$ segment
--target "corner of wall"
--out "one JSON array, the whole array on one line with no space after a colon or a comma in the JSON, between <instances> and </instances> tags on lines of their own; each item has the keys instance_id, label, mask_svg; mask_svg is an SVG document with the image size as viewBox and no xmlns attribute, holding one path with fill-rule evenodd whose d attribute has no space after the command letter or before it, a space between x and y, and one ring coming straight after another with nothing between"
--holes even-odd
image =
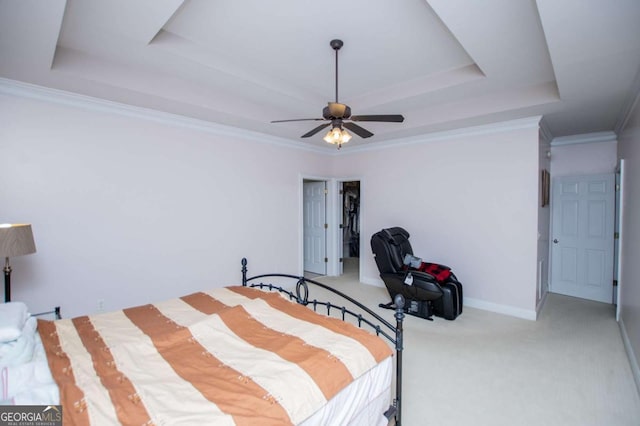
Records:
<instances>
[{"instance_id":1,"label":"corner of wall","mask_svg":"<svg viewBox=\"0 0 640 426\"><path fill-rule=\"evenodd\" d=\"M614 127L614 131L618 136L622 134L637 105L640 100L640 70L639 70L634 80L628 93L626 102L622 109L618 119Z\"/></svg>"},{"instance_id":2,"label":"corner of wall","mask_svg":"<svg viewBox=\"0 0 640 426\"><path fill-rule=\"evenodd\" d=\"M548 290L546 289L545 289L540 298L536 307L536 320L538 319L543 308L546 302L548 294Z\"/></svg>"}]
</instances>

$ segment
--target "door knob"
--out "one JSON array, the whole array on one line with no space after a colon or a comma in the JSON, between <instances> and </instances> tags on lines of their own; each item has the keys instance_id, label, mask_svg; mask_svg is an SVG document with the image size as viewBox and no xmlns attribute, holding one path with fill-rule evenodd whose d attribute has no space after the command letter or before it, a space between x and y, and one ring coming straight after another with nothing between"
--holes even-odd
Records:
<instances>
[{"instance_id":1,"label":"door knob","mask_svg":"<svg viewBox=\"0 0 640 426\"><path fill-rule=\"evenodd\" d=\"M554 238L553 243L557 244L559 242L556 238L555 240Z\"/></svg>"}]
</instances>

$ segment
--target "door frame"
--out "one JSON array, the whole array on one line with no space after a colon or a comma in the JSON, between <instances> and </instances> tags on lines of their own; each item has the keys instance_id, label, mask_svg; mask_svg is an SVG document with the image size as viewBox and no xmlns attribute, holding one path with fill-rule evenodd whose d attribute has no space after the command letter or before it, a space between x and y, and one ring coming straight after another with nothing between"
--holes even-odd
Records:
<instances>
[{"instance_id":1,"label":"door frame","mask_svg":"<svg viewBox=\"0 0 640 426\"><path fill-rule=\"evenodd\" d=\"M617 285L614 289L615 300L616 304L616 321L620 322L623 293L622 286L623 288L623 241L625 220L623 207L624 203L624 190L625 168L625 160L620 158L618 169L616 172L616 186L616 231L618 234L618 238L614 240L615 247L614 254L615 258L614 263L614 272Z\"/></svg>"},{"instance_id":2,"label":"door frame","mask_svg":"<svg viewBox=\"0 0 640 426\"><path fill-rule=\"evenodd\" d=\"M326 219L328 226L328 231L326 234L326 247L328 260L326 272L326 276L338 276L342 274L340 258L340 252L342 241L342 233L339 226L342 221L342 212L341 197L339 190L342 182L353 181L360 181L360 230L365 229L365 219L362 214L363 208L364 180L361 176L332 178L327 176L300 174L298 180L298 190L299 196L298 211L298 273L301 277L304 273L304 180L325 181L328 191L326 202ZM359 259L359 280L362 281L362 270L363 256L361 255ZM363 239L361 236L360 241L360 254L364 253L363 246Z\"/></svg>"},{"instance_id":3,"label":"door frame","mask_svg":"<svg viewBox=\"0 0 640 426\"><path fill-rule=\"evenodd\" d=\"M335 212L337 221L336 224L336 244L335 249L336 256L334 257L335 263L335 275L339 276L343 274L343 263L339 260L344 255L343 250L344 244L343 237L343 233L339 226L342 222L343 216L343 198L340 192L344 182L352 182L357 181L360 183L359 196L359 226L361 231L363 228L362 204L363 196L363 179L360 177L356 177L348 178L340 178L336 179L336 189L335 193L336 199L336 207ZM363 242L362 233L359 240L359 251L360 255L358 260L359 281L362 281L362 264Z\"/></svg>"}]
</instances>

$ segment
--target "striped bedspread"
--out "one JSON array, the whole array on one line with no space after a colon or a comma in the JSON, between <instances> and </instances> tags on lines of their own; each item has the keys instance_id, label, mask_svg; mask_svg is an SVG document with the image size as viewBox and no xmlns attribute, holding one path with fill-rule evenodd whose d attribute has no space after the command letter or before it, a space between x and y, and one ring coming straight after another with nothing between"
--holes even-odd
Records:
<instances>
[{"instance_id":1,"label":"striped bedspread","mask_svg":"<svg viewBox=\"0 0 640 426\"><path fill-rule=\"evenodd\" d=\"M102 425L113 424L148 425L208 424L225 425L275 425L298 424L306 419L352 381L392 354L387 344L376 336L336 319L317 314L308 308L289 301L278 294L245 287L228 287L193 294L161 303L150 304L114 312L57 321L39 321L38 327L53 376L59 387L65 425Z\"/></svg>"}]
</instances>

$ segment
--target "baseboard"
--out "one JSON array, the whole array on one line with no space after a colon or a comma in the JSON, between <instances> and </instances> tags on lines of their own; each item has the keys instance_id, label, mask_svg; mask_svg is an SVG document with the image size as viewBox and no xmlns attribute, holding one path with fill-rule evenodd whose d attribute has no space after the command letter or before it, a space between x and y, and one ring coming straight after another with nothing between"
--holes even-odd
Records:
<instances>
[{"instance_id":1,"label":"baseboard","mask_svg":"<svg viewBox=\"0 0 640 426\"><path fill-rule=\"evenodd\" d=\"M377 287L385 288L384 283L380 278L376 277L375 278L369 277L361 277L360 280L361 283Z\"/></svg>"},{"instance_id":2,"label":"baseboard","mask_svg":"<svg viewBox=\"0 0 640 426\"><path fill-rule=\"evenodd\" d=\"M640 367L638 363L638 359L635 353L630 341L622 318L619 319L619 325L624 345L630 364L632 372L639 395L640 395Z\"/></svg>"},{"instance_id":3,"label":"baseboard","mask_svg":"<svg viewBox=\"0 0 640 426\"><path fill-rule=\"evenodd\" d=\"M535 321L537 318L537 314L535 310L527 310L506 305L502 305L484 301L482 300L465 297L464 300L464 307L470 307L506 315Z\"/></svg>"}]
</instances>

